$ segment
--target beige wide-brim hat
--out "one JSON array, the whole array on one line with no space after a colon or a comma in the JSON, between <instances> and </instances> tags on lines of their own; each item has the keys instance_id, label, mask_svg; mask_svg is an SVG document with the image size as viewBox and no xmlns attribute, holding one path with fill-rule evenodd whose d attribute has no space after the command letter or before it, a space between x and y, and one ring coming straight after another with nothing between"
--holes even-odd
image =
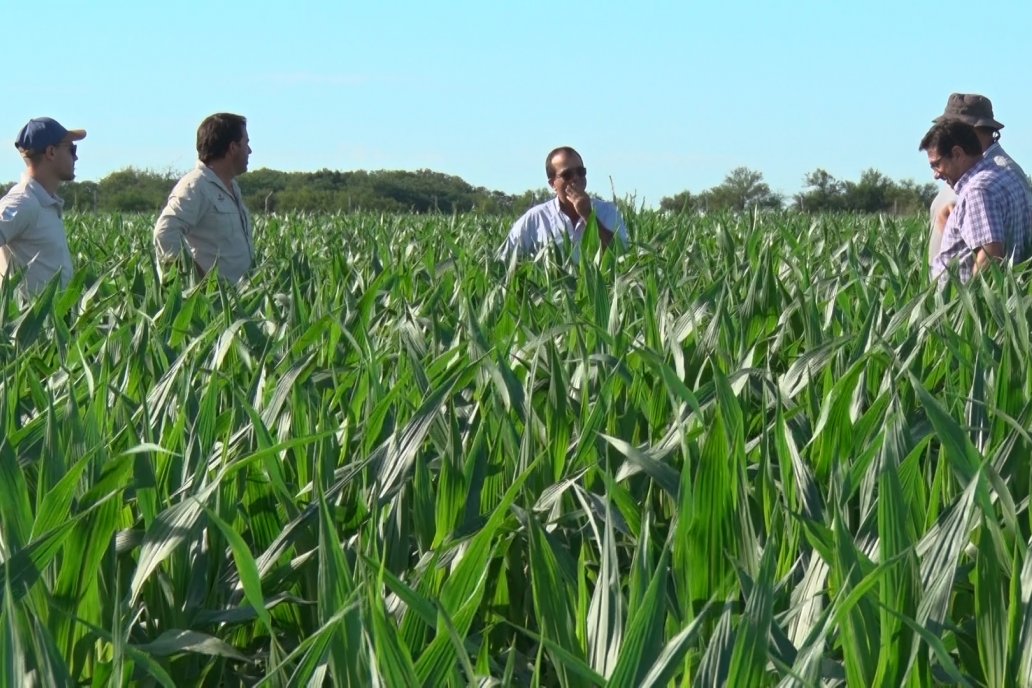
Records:
<instances>
[{"instance_id":1,"label":"beige wide-brim hat","mask_svg":"<svg viewBox=\"0 0 1032 688\"><path fill-rule=\"evenodd\" d=\"M936 124L952 120L962 121L975 127L985 127L998 130L1005 126L994 118L991 101L987 97L976 94L968 94L954 93L950 95L943 115L933 120Z\"/></svg>"}]
</instances>

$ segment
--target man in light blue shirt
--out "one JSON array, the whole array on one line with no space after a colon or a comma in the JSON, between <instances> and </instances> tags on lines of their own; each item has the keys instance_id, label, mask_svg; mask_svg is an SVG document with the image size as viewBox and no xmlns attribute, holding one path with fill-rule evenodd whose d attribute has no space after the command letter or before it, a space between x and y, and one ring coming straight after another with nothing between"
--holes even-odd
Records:
<instances>
[{"instance_id":1,"label":"man in light blue shirt","mask_svg":"<svg viewBox=\"0 0 1032 688\"><path fill-rule=\"evenodd\" d=\"M569 241L572 246L574 260L579 256L579 247L592 215L596 218L601 246L607 248L615 235L622 243L628 240L626 226L615 204L588 195L586 191L586 169L580 156L573 148L563 146L552 150L546 158L546 174L549 184L556 194L554 198L533 207L517 220L499 251L499 255L504 261L515 254L521 257L535 256L544 248Z\"/></svg>"}]
</instances>

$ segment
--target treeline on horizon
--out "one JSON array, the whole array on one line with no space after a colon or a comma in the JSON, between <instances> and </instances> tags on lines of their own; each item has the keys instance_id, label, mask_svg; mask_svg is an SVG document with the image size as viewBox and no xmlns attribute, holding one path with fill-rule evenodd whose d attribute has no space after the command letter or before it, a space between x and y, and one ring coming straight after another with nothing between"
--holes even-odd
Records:
<instances>
[{"instance_id":1,"label":"treeline on horizon","mask_svg":"<svg viewBox=\"0 0 1032 688\"><path fill-rule=\"evenodd\" d=\"M405 171L349 171L285 172L262 168L237 178L247 205L254 212L294 212L333 213L359 211L442 213L519 214L531 206L552 197L552 191L545 187L515 195L471 185L459 177L429 170ZM805 190L788 198L771 190L759 172L741 166L729 172L722 183L696 194L687 190L661 200L660 209L674 213L692 213L786 208L807 212L846 212L908 214L925 212L938 190L934 183L919 184L910 180L897 182L873 169L865 170L858 181L838 180L821 168L804 176ZM68 210L80 212L159 212L181 173L144 170L129 167L111 174L98 181L67 182L60 191ZM14 182L3 185L4 193ZM624 199L633 205L635 198Z\"/></svg>"}]
</instances>

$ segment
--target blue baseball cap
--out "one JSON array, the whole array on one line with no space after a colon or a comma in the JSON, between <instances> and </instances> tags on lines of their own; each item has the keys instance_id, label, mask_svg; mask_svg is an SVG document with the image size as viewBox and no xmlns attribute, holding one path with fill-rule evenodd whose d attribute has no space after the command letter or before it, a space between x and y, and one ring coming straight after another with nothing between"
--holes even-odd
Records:
<instances>
[{"instance_id":1,"label":"blue baseball cap","mask_svg":"<svg viewBox=\"0 0 1032 688\"><path fill-rule=\"evenodd\" d=\"M20 131L16 140L15 145L19 150L37 152L45 151L47 147L58 145L67 139L73 141L80 140L86 137L86 131L81 129L73 130L68 130L55 120L48 117L32 118Z\"/></svg>"}]
</instances>

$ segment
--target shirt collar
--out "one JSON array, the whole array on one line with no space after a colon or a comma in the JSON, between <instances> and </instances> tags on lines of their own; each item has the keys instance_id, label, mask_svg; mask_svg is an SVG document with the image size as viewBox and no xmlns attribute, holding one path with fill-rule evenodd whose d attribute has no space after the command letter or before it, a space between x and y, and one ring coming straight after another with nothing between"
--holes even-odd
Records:
<instances>
[{"instance_id":1,"label":"shirt collar","mask_svg":"<svg viewBox=\"0 0 1032 688\"><path fill-rule=\"evenodd\" d=\"M207 180L215 184L226 193L232 196L236 196L237 185L235 179L231 183L233 189L228 189L225 185L222 180L214 171L201 161L197 161L197 168Z\"/></svg>"},{"instance_id":2,"label":"shirt collar","mask_svg":"<svg viewBox=\"0 0 1032 688\"><path fill-rule=\"evenodd\" d=\"M26 189L34 195L42 206L47 206L56 205L59 209L63 207L64 203L63 199L49 192L34 178L27 174L22 176L22 181Z\"/></svg>"},{"instance_id":3,"label":"shirt collar","mask_svg":"<svg viewBox=\"0 0 1032 688\"><path fill-rule=\"evenodd\" d=\"M954 188L954 191L959 194L970 179L980 171L988 168L994 165L991 157L984 157L979 160L961 176Z\"/></svg>"},{"instance_id":4,"label":"shirt collar","mask_svg":"<svg viewBox=\"0 0 1032 688\"><path fill-rule=\"evenodd\" d=\"M571 220L567 214L563 211L557 195L552 200L555 211L562 220L574 227L577 227L584 219L579 217L577 221Z\"/></svg>"},{"instance_id":5,"label":"shirt collar","mask_svg":"<svg viewBox=\"0 0 1032 688\"><path fill-rule=\"evenodd\" d=\"M983 158L990 158L997 154L1001 154L1003 151L998 141L994 141L983 153Z\"/></svg>"}]
</instances>

